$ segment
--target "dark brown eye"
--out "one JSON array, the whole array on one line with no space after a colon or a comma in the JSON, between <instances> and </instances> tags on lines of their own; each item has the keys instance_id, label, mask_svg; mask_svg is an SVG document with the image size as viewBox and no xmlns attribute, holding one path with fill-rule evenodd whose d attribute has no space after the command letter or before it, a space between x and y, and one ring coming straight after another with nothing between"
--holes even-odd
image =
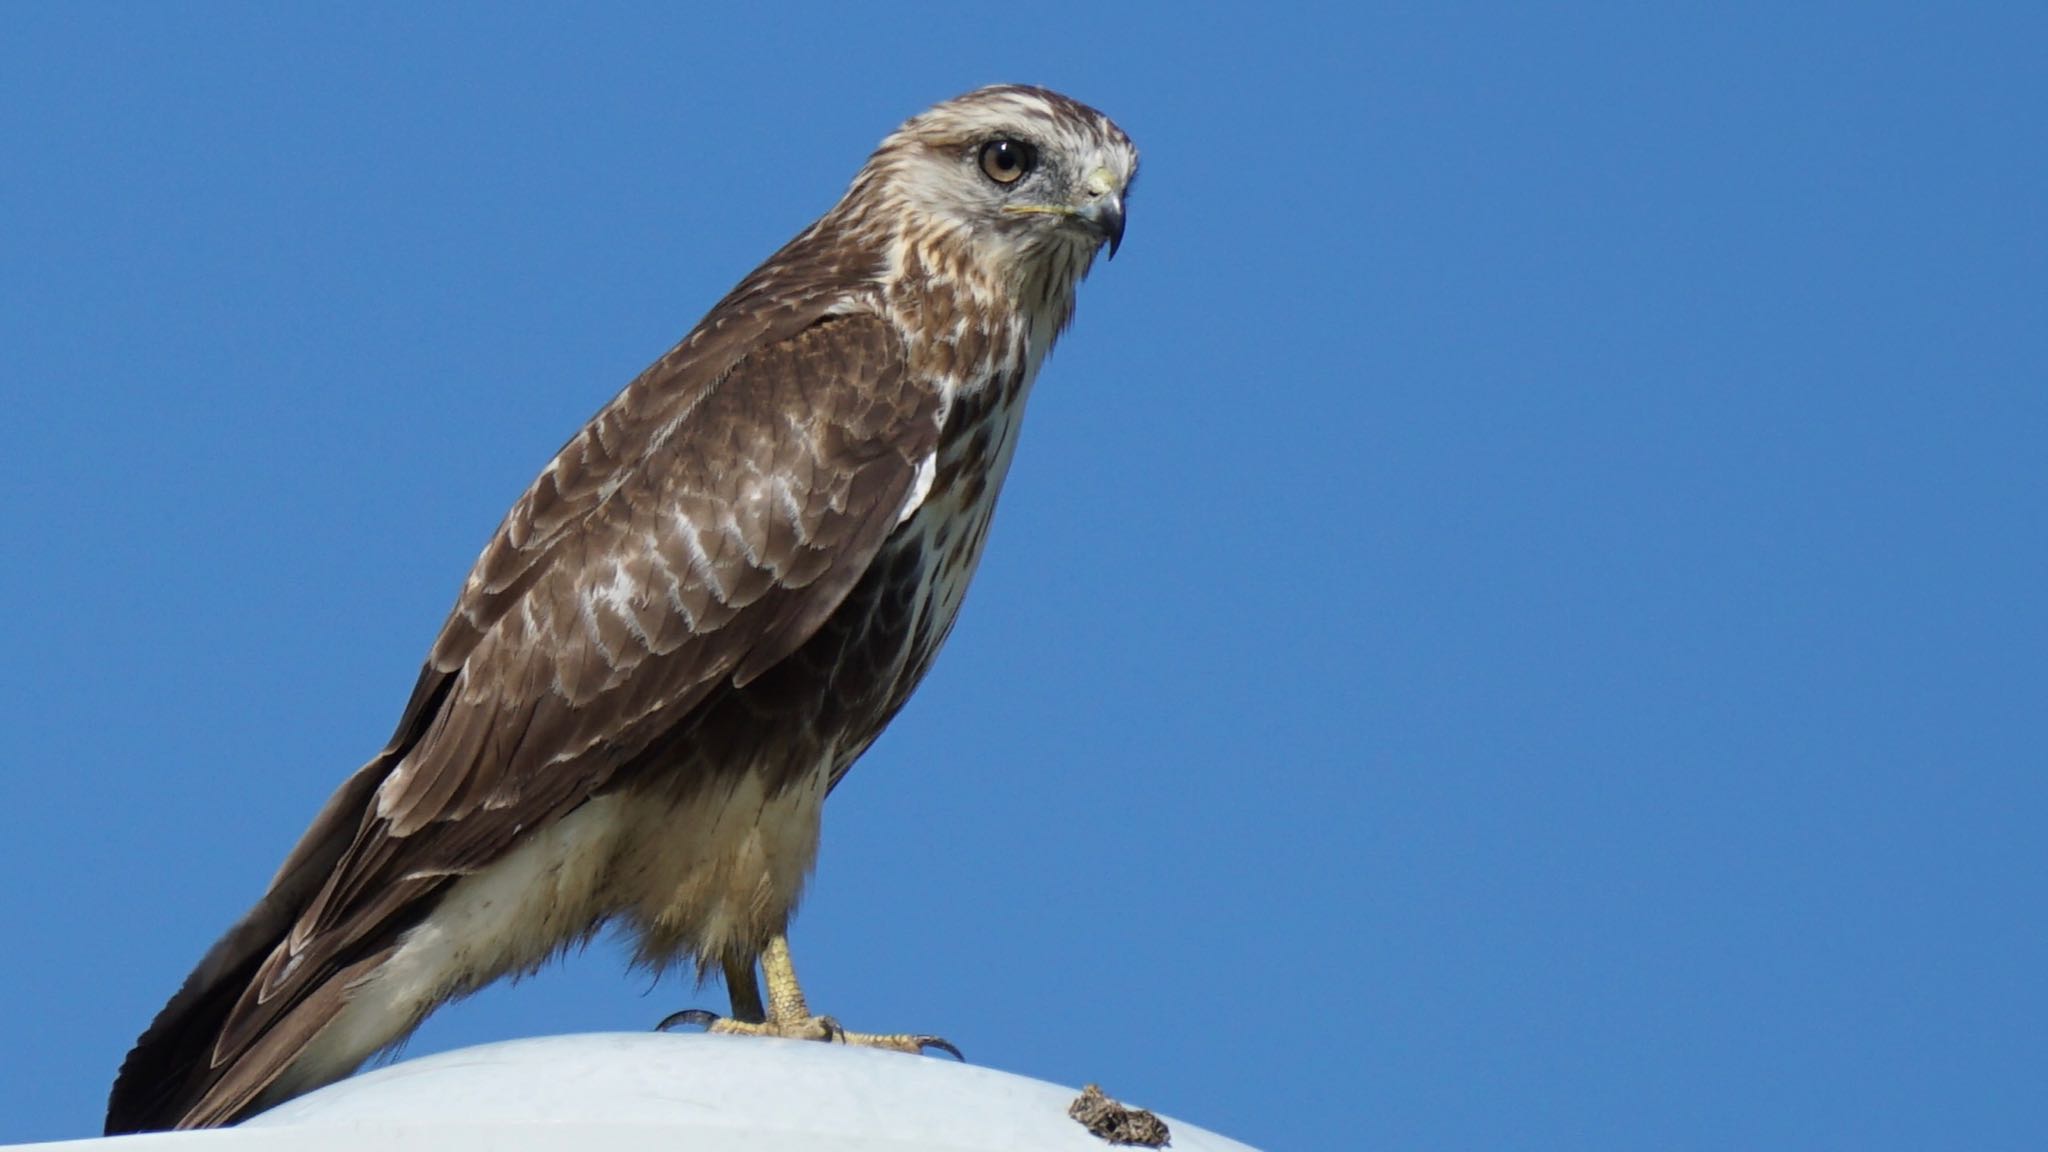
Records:
<instances>
[{"instance_id":1,"label":"dark brown eye","mask_svg":"<svg viewBox=\"0 0 2048 1152\"><path fill-rule=\"evenodd\" d=\"M1029 173L1037 163L1037 151L1031 144L1011 139L997 139L984 144L979 155L980 168L988 178L1002 185L1013 184Z\"/></svg>"}]
</instances>

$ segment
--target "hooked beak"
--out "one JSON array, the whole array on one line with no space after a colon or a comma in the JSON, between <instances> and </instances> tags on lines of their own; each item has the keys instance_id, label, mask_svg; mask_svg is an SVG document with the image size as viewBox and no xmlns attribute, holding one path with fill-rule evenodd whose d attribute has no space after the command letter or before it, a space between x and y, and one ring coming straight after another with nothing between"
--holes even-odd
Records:
<instances>
[{"instance_id":1,"label":"hooked beak","mask_svg":"<svg viewBox=\"0 0 2048 1152\"><path fill-rule=\"evenodd\" d=\"M1084 200L1075 208L1075 215L1087 223L1107 241L1109 259L1113 259L1120 245L1125 230L1124 192L1113 173L1106 168L1097 168L1083 184Z\"/></svg>"},{"instance_id":2,"label":"hooked beak","mask_svg":"<svg viewBox=\"0 0 2048 1152\"><path fill-rule=\"evenodd\" d=\"M1125 229L1124 191L1108 168L1098 168L1084 182L1076 204L1015 204L1005 206L1002 211L1015 214L1045 215L1082 221L1102 242L1107 242L1109 257L1113 259L1120 245Z\"/></svg>"},{"instance_id":3,"label":"hooked beak","mask_svg":"<svg viewBox=\"0 0 2048 1152\"><path fill-rule=\"evenodd\" d=\"M1095 197L1076 211L1076 216L1086 222L1106 240L1109 258L1114 259L1125 231L1125 214L1121 192L1106 192Z\"/></svg>"}]
</instances>

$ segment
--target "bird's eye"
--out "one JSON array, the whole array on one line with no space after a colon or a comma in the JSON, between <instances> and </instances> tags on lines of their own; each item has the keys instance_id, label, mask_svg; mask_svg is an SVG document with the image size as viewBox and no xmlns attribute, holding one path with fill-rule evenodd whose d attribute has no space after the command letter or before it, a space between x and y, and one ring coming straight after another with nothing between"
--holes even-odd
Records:
<instances>
[{"instance_id":1,"label":"bird's eye","mask_svg":"<svg viewBox=\"0 0 2048 1152\"><path fill-rule=\"evenodd\" d=\"M1001 185L1014 184L1034 168L1037 161L1037 151L1032 145L1015 139L997 139L984 144L980 151L979 160L981 169L988 178Z\"/></svg>"}]
</instances>

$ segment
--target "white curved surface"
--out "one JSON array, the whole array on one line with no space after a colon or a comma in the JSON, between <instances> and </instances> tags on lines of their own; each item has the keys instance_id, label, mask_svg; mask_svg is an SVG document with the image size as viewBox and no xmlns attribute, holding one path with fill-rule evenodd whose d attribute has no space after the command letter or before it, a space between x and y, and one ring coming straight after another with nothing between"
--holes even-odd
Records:
<instances>
[{"instance_id":1,"label":"white curved surface","mask_svg":"<svg viewBox=\"0 0 2048 1152\"><path fill-rule=\"evenodd\" d=\"M1065 1114L1079 1090L952 1061L809 1042L685 1034L618 1033L562 1036L497 1043L406 1061L360 1075L286 1103L233 1129L72 1142L60 1147L81 1151L95 1145L135 1150L198 1146L222 1149L500 1149L688 1149L692 1152L894 1152L1101 1151L1111 1148ZM1247 1146L1166 1116L1175 1152L1252 1152Z\"/></svg>"}]
</instances>

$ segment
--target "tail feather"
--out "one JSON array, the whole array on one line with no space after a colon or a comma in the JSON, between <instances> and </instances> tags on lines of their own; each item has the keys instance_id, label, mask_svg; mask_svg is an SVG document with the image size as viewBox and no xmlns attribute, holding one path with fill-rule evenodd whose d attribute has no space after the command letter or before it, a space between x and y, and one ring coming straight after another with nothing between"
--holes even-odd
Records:
<instances>
[{"instance_id":1,"label":"tail feather","mask_svg":"<svg viewBox=\"0 0 2048 1152\"><path fill-rule=\"evenodd\" d=\"M111 1090L105 1124L106 1135L230 1123L241 1114L210 1117L194 1112L235 1068L234 1054L219 1051L223 1028L250 983L319 890L362 824L370 796L397 757L391 748L350 777L329 800L285 862L264 897L212 947L128 1053Z\"/></svg>"},{"instance_id":2,"label":"tail feather","mask_svg":"<svg viewBox=\"0 0 2048 1152\"><path fill-rule=\"evenodd\" d=\"M105 1126L106 1135L179 1128L188 1108L204 1096L223 1073L213 1059L216 1040L233 1007L263 961L286 933L296 912L267 896L212 948L128 1053L110 1093Z\"/></svg>"}]
</instances>

